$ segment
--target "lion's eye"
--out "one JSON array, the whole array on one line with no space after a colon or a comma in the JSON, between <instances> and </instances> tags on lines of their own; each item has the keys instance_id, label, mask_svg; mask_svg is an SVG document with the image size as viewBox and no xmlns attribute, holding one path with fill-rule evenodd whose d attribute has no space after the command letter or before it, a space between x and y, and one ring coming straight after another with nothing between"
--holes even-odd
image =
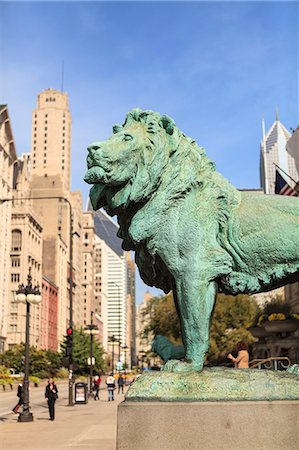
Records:
<instances>
[{"instance_id":1,"label":"lion's eye","mask_svg":"<svg viewBox=\"0 0 299 450\"><path fill-rule=\"evenodd\" d=\"M125 134L123 140L128 141L133 139L133 136L128 134Z\"/></svg>"}]
</instances>

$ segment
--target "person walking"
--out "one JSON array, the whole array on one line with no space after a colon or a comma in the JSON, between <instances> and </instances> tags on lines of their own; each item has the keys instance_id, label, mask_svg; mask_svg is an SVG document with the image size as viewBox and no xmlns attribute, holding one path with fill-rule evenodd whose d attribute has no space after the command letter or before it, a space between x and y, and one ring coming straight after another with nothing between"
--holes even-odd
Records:
<instances>
[{"instance_id":1,"label":"person walking","mask_svg":"<svg viewBox=\"0 0 299 450\"><path fill-rule=\"evenodd\" d=\"M17 395L17 396L19 399L17 403L12 410L15 414L17 414L20 407L20 406L24 404L24 391L23 382L20 382L18 386Z\"/></svg>"},{"instance_id":2,"label":"person walking","mask_svg":"<svg viewBox=\"0 0 299 450\"><path fill-rule=\"evenodd\" d=\"M55 403L58 397L58 391L57 387L54 382L53 378L48 379L48 385L46 386L45 395L46 400L47 398L48 406L49 410L50 420L54 421L55 417Z\"/></svg>"},{"instance_id":3,"label":"person walking","mask_svg":"<svg viewBox=\"0 0 299 450\"><path fill-rule=\"evenodd\" d=\"M108 393L108 401L114 401L114 396L115 382L115 378L114 378L112 373L107 377L106 382Z\"/></svg>"},{"instance_id":4,"label":"person walking","mask_svg":"<svg viewBox=\"0 0 299 450\"><path fill-rule=\"evenodd\" d=\"M120 394L120 390L121 390L123 395L124 392L124 382L125 382L123 377L122 374L119 374L118 383L118 394Z\"/></svg>"},{"instance_id":5,"label":"person walking","mask_svg":"<svg viewBox=\"0 0 299 450\"><path fill-rule=\"evenodd\" d=\"M100 376L96 375L94 379L94 383L93 390L95 392L94 396L94 400L100 400L99 397L99 392L100 388L101 380Z\"/></svg>"},{"instance_id":6,"label":"person walking","mask_svg":"<svg viewBox=\"0 0 299 450\"><path fill-rule=\"evenodd\" d=\"M236 347L238 352L238 354L236 358L234 358L232 354L228 354L227 358L234 362L236 368L240 369L249 368L249 356L248 347L246 343L242 341L238 342Z\"/></svg>"}]
</instances>

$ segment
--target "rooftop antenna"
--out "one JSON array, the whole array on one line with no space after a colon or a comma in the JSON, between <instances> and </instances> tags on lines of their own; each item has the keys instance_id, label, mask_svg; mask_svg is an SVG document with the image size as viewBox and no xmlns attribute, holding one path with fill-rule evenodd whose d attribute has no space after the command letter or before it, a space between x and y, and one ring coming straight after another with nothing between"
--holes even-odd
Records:
<instances>
[{"instance_id":1,"label":"rooftop antenna","mask_svg":"<svg viewBox=\"0 0 299 450\"><path fill-rule=\"evenodd\" d=\"M265 124L264 113L262 116L262 129L263 143L265 140Z\"/></svg>"},{"instance_id":2,"label":"rooftop antenna","mask_svg":"<svg viewBox=\"0 0 299 450\"><path fill-rule=\"evenodd\" d=\"M262 132L263 138L262 136L261 150L263 159L264 175L264 190L265 194L268 194L269 192L269 186L268 173L267 158L266 139L265 126L264 113L262 116Z\"/></svg>"},{"instance_id":3,"label":"rooftop antenna","mask_svg":"<svg viewBox=\"0 0 299 450\"><path fill-rule=\"evenodd\" d=\"M61 92L63 92L64 84L64 60L62 60L62 66L61 81Z\"/></svg>"},{"instance_id":4,"label":"rooftop antenna","mask_svg":"<svg viewBox=\"0 0 299 450\"><path fill-rule=\"evenodd\" d=\"M276 107L276 121L278 121L279 120L278 107Z\"/></svg>"}]
</instances>

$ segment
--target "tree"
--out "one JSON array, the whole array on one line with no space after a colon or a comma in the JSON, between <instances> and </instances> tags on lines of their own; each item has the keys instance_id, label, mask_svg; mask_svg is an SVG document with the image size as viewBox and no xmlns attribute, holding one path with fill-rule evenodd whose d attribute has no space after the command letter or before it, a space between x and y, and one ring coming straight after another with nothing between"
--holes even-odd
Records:
<instances>
[{"instance_id":1,"label":"tree","mask_svg":"<svg viewBox=\"0 0 299 450\"><path fill-rule=\"evenodd\" d=\"M159 334L167 337L174 343L181 343L181 331L178 316L174 305L172 293L159 297L154 297L150 299L147 306L143 312L143 316L146 324L143 331L143 337L147 339L153 335L157 335Z\"/></svg>"},{"instance_id":2,"label":"tree","mask_svg":"<svg viewBox=\"0 0 299 450\"><path fill-rule=\"evenodd\" d=\"M226 354L232 350L238 341L242 340L249 343L255 340L247 330L253 323L259 312L259 308L255 300L248 295L229 296L218 293L211 322L210 333L210 349L207 358L207 363L216 363L220 361L221 357L225 360ZM168 295L151 299L143 314L145 326L143 332L142 337L146 338L160 334L167 337L175 344L181 344L181 334L180 325L173 300L172 293Z\"/></svg>"},{"instance_id":3,"label":"tree","mask_svg":"<svg viewBox=\"0 0 299 450\"><path fill-rule=\"evenodd\" d=\"M73 349L74 371L79 374L89 373L88 359L90 356L90 336L84 333L84 331L82 328L78 329L75 328L73 331ZM94 369L97 371L105 371L104 351L102 347L97 340L93 337L93 357L95 358L95 362ZM62 357L65 359L66 337L62 346Z\"/></svg>"},{"instance_id":4,"label":"tree","mask_svg":"<svg viewBox=\"0 0 299 450\"><path fill-rule=\"evenodd\" d=\"M22 344L18 344L12 348L0 354L0 364L1 364L8 368L13 368L17 370L19 372L23 372L24 368L24 366L25 344L21 343Z\"/></svg>"},{"instance_id":5,"label":"tree","mask_svg":"<svg viewBox=\"0 0 299 450\"><path fill-rule=\"evenodd\" d=\"M61 355L57 352L42 349L38 351L35 347L31 346L29 350L29 367L30 375L37 376L43 378L55 375L57 371L61 366ZM12 349L8 350L0 355L0 364L2 364L9 368L13 368L20 372L24 372L25 350L25 343L15 345Z\"/></svg>"},{"instance_id":6,"label":"tree","mask_svg":"<svg viewBox=\"0 0 299 450\"><path fill-rule=\"evenodd\" d=\"M224 363L227 353L232 351L238 341L243 341L250 343L255 341L252 335L247 330L254 322L260 310L258 305L255 299L246 294L242 294L235 296L218 294L217 297L210 328L210 349L206 359L210 362L218 362L222 359Z\"/></svg>"}]
</instances>

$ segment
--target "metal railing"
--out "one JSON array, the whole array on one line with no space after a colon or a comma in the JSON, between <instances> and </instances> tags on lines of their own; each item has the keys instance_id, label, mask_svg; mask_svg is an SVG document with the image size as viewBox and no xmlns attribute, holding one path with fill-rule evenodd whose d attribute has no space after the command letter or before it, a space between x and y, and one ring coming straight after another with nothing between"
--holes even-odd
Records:
<instances>
[{"instance_id":1,"label":"metal railing","mask_svg":"<svg viewBox=\"0 0 299 450\"><path fill-rule=\"evenodd\" d=\"M278 370L285 370L289 367L291 366L291 362L289 358L287 357L268 357L270 358L260 359L255 359L250 361L249 364L249 368L253 369L257 368L257 369Z\"/></svg>"}]
</instances>

